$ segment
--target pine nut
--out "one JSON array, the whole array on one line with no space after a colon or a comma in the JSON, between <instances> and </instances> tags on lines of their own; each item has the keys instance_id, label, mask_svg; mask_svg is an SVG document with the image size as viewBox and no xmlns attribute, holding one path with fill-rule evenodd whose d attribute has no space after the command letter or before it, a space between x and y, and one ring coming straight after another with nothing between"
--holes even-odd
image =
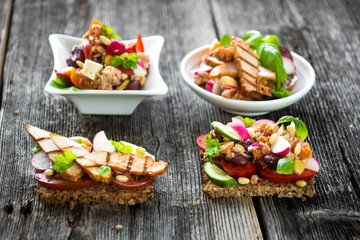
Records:
<instances>
[{"instance_id":1,"label":"pine nut","mask_svg":"<svg viewBox=\"0 0 360 240\"><path fill-rule=\"evenodd\" d=\"M291 133L289 134L291 134L295 136L296 134L296 133L295 129L291 126L290 125L285 128Z\"/></svg>"},{"instance_id":2,"label":"pine nut","mask_svg":"<svg viewBox=\"0 0 360 240\"><path fill-rule=\"evenodd\" d=\"M126 52L122 54L119 56L122 58L124 58L128 55L130 55Z\"/></svg>"},{"instance_id":3,"label":"pine nut","mask_svg":"<svg viewBox=\"0 0 360 240\"><path fill-rule=\"evenodd\" d=\"M111 44L111 40L105 36L101 35L100 38L101 41L104 45L109 46Z\"/></svg>"},{"instance_id":4,"label":"pine nut","mask_svg":"<svg viewBox=\"0 0 360 240\"><path fill-rule=\"evenodd\" d=\"M301 152L301 143L299 143L295 146L294 153L295 155L299 155Z\"/></svg>"},{"instance_id":5,"label":"pine nut","mask_svg":"<svg viewBox=\"0 0 360 240\"><path fill-rule=\"evenodd\" d=\"M128 205L135 205L136 203L134 199L130 199L128 202Z\"/></svg>"},{"instance_id":6,"label":"pine nut","mask_svg":"<svg viewBox=\"0 0 360 240\"><path fill-rule=\"evenodd\" d=\"M84 63L78 60L77 59L76 64L81 68L83 68Z\"/></svg>"},{"instance_id":7,"label":"pine nut","mask_svg":"<svg viewBox=\"0 0 360 240\"><path fill-rule=\"evenodd\" d=\"M258 182L259 178L256 174L251 176L251 180L250 181L252 185L256 184Z\"/></svg>"},{"instance_id":8,"label":"pine nut","mask_svg":"<svg viewBox=\"0 0 360 240\"><path fill-rule=\"evenodd\" d=\"M44 172L45 175L48 176L52 176L54 174L54 170L52 169L46 169Z\"/></svg>"},{"instance_id":9,"label":"pine nut","mask_svg":"<svg viewBox=\"0 0 360 240\"><path fill-rule=\"evenodd\" d=\"M93 144L86 138L83 138L82 141L82 143L87 145L90 146Z\"/></svg>"},{"instance_id":10,"label":"pine nut","mask_svg":"<svg viewBox=\"0 0 360 240\"><path fill-rule=\"evenodd\" d=\"M251 128L247 128L247 130L251 138L253 138L257 135L255 135L255 131Z\"/></svg>"},{"instance_id":11,"label":"pine nut","mask_svg":"<svg viewBox=\"0 0 360 240\"><path fill-rule=\"evenodd\" d=\"M142 155L144 155L146 153L146 149L141 147L137 147L136 149L136 153Z\"/></svg>"},{"instance_id":12,"label":"pine nut","mask_svg":"<svg viewBox=\"0 0 360 240\"><path fill-rule=\"evenodd\" d=\"M302 188L306 186L308 184L303 180L298 180L298 182L297 180L295 184L297 185L297 186Z\"/></svg>"},{"instance_id":13,"label":"pine nut","mask_svg":"<svg viewBox=\"0 0 360 240\"><path fill-rule=\"evenodd\" d=\"M127 182L128 181L128 177L123 175L117 175L116 178L117 181L122 182Z\"/></svg>"},{"instance_id":14,"label":"pine nut","mask_svg":"<svg viewBox=\"0 0 360 240\"><path fill-rule=\"evenodd\" d=\"M277 133L273 133L270 138L269 140L269 144L271 145L275 143L278 137L278 134Z\"/></svg>"},{"instance_id":15,"label":"pine nut","mask_svg":"<svg viewBox=\"0 0 360 240\"><path fill-rule=\"evenodd\" d=\"M250 179L248 178L243 177L239 177L238 179L238 183L242 185L245 185L250 183Z\"/></svg>"}]
</instances>

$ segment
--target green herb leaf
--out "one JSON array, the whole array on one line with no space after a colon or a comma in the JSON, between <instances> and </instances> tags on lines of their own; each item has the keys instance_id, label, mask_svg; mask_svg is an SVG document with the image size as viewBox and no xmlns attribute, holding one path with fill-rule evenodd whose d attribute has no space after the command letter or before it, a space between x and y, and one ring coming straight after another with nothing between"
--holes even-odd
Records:
<instances>
[{"instance_id":1,"label":"green herb leaf","mask_svg":"<svg viewBox=\"0 0 360 240\"><path fill-rule=\"evenodd\" d=\"M292 93L285 88L285 87L281 85L279 88L278 86L276 90L272 88L271 87L271 91L273 95L274 96L280 98L282 98L287 97L292 95Z\"/></svg>"},{"instance_id":2,"label":"green herb leaf","mask_svg":"<svg viewBox=\"0 0 360 240\"><path fill-rule=\"evenodd\" d=\"M112 144L115 148L117 152L122 153L132 153L133 151L132 147L129 145L125 145L125 144L121 142L117 142L113 141L111 142Z\"/></svg>"},{"instance_id":3,"label":"green herb leaf","mask_svg":"<svg viewBox=\"0 0 360 240\"><path fill-rule=\"evenodd\" d=\"M108 166L102 165L99 169L98 171L101 176L102 176L110 172L111 172L111 168Z\"/></svg>"},{"instance_id":4,"label":"green herb leaf","mask_svg":"<svg viewBox=\"0 0 360 240\"><path fill-rule=\"evenodd\" d=\"M267 43L271 43L278 47L279 45L279 40L277 36L275 35L267 35L262 38L262 42Z\"/></svg>"},{"instance_id":5,"label":"green herb leaf","mask_svg":"<svg viewBox=\"0 0 360 240\"><path fill-rule=\"evenodd\" d=\"M288 157L279 159L277 165L277 173L282 174L293 174L293 172L295 164L293 160L291 158Z\"/></svg>"},{"instance_id":6,"label":"green herb leaf","mask_svg":"<svg viewBox=\"0 0 360 240\"><path fill-rule=\"evenodd\" d=\"M276 80L274 81L277 85L277 89L280 90L287 77L287 74L285 68L284 68L281 54L277 46L271 43L261 43L257 48L257 53L260 60L262 66L276 73Z\"/></svg>"},{"instance_id":7,"label":"green herb leaf","mask_svg":"<svg viewBox=\"0 0 360 240\"><path fill-rule=\"evenodd\" d=\"M82 144L82 138L75 138L73 139L72 140L80 144Z\"/></svg>"},{"instance_id":8,"label":"green herb leaf","mask_svg":"<svg viewBox=\"0 0 360 240\"><path fill-rule=\"evenodd\" d=\"M235 116L238 118L242 119L247 126L248 127L250 127L256 120L257 119L253 119L246 117L245 118L241 116Z\"/></svg>"},{"instance_id":9,"label":"green herb leaf","mask_svg":"<svg viewBox=\"0 0 360 240\"><path fill-rule=\"evenodd\" d=\"M66 170L73 166L74 159L75 161L77 157L70 151L64 151L63 154L62 154L55 156L55 161L54 159L55 166L54 164L53 169L57 172L62 173L66 172Z\"/></svg>"},{"instance_id":10,"label":"green herb leaf","mask_svg":"<svg viewBox=\"0 0 360 240\"><path fill-rule=\"evenodd\" d=\"M251 48L256 48L258 45L262 43L262 41L263 37L259 31L255 30L250 30L243 34L242 39L246 42L248 43Z\"/></svg>"},{"instance_id":11,"label":"green herb leaf","mask_svg":"<svg viewBox=\"0 0 360 240\"><path fill-rule=\"evenodd\" d=\"M219 42L221 46L231 46L231 43L232 39L230 35L228 34L226 34L222 36Z\"/></svg>"},{"instance_id":12,"label":"green herb leaf","mask_svg":"<svg viewBox=\"0 0 360 240\"><path fill-rule=\"evenodd\" d=\"M40 146L37 144L31 149L31 151L33 154L33 155L37 153L37 152L41 150Z\"/></svg>"},{"instance_id":13,"label":"green herb leaf","mask_svg":"<svg viewBox=\"0 0 360 240\"><path fill-rule=\"evenodd\" d=\"M70 86L66 78L67 77L56 77L56 80L52 80L49 84L51 86L55 88L67 91L83 91L83 89L80 89L74 86Z\"/></svg>"},{"instance_id":14,"label":"green herb leaf","mask_svg":"<svg viewBox=\"0 0 360 240\"><path fill-rule=\"evenodd\" d=\"M125 56L126 57L121 57L117 55L113 57L111 61L111 65L115 67L121 66L125 69L129 69L131 68L135 69L137 68L137 64L139 57L139 55L135 53L132 53Z\"/></svg>"},{"instance_id":15,"label":"green herb leaf","mask_svg":"<svg viewBox=\"0 0 360 240\"><path fill-rule=\"evenodd\" d=\"M298 118L297 118L290 116L284 116L280 118L276 123L277 124L288 122L294 122L296 130L296 133L299 138L303 140L307 137L308 133L308 131L304 122Z\"/></svg>"},{"instance_id":16,"label":"green herb leaf","mask_svg":"<svg viewBox=\"0 0 360 240\"><path fill-rule=\"evenodd\" d=\"M115 39L122 40L120 35L116 34L111 27L106 25L102 25L101 28L103 30L102 35L103 35L111 39L113 38Z\"/></svg>"},{"instance_id":17,"label":"green herb leaf","mask_svg":"<svg viewBox=\"0 0 360 240\"><path fill-rule=\"evenodd\" d=\"M221 144L217 138L211 139L209 135L206 136L205 145L205 149L204 158L208 158L210 162L212 162L212 158L220 155L221 148L222 142Z\"/></svg>"}]
</instances>

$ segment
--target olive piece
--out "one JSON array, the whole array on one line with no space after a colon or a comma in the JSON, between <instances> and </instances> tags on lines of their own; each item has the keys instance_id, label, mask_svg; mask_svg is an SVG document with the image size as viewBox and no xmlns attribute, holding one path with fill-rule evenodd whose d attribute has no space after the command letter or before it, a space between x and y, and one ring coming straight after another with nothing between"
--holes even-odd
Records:
<instances>
[{"instance_id":1,"label":"olive piece","mask_svg":"<svg viewBox=\"0 0 360 240\"><path fill-rule=\"evenodd\" d=\"M139 90L140 86L139 82L135 80L132 81L131 80L127 87L127 90Z\"/></svg>"},{"instance_id":2,"label":"olive piece","mask_svg":"<svg viewBox=\"0 0 360 240\"><path fill-rule=\"evenodd\" d=\"M217 139L220 141L218 142L223 142L223 137L222 136L218 131L214 130L212 132L211 130L211 135L212 139L218 138Z\"/></svg>"},{"instance_id":3,"label":"olive piece","mask_svg":"<svg viewBox=\"0 0 360 240\"><path fill-rule=\"evenodd\" d=\"M232 159L231 157L230 162L234 164L235 165L244 167L249 163L249 159L242 155L243 154L237 154L239 155L235 155Z\"/></svg>"},{"instance_id":4,"label":"olive piece","mask_svg":"<svg viewBox=\"0 0 360 240\"><path fill-rule=\"evenodd\" d=\"M76 68L80 67L76 64L76 61L80 61L83 62L85 61L85 57L82 46L76 45L74 46L73 47L71 53L67 56L66 61L68 66L74 67Z\"/></svg>"},{"instance_id":5,"label":"olive piece","mask_svg":"<svg viewBox=\"0 0 360 240\"><path fill-rule=\"evenodd\" d=\"M244 143L247 147L254 143L256 141L254 140L250 138L251 139L246 139L244 142Z\"/></svg>"},{"instance_id":6,"label":"olive piece","mask_svg":"<svg viewBox=\"0 0 360 240\"><path fill-rule=\"evenodd\" d=\"M268 154L263 157L263 159L264 161L270 169L276 170L278 161L279 159L279 157L273 154Z\"/></svg>"}]
</instances>

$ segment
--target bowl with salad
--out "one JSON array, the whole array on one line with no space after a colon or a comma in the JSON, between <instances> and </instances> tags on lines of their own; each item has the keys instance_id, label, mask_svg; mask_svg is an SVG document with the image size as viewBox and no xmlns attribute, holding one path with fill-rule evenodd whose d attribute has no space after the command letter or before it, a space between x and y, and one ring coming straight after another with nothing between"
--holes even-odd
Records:
<instances>
[{"instance_id":1,"label":"bowl with salad","mask_svg":"<svg viewBox=\"0 0 360 240\"><path fill-rule=\"evenodd\" d=\"M160 74L158 66L159 58L164 41L162 36L151 36L142 38L139 33L134 40L123 40L119 34L115 33L111 27L102 23L95 18L91 23L85 34L80 38L59 34L53 34L49 36L50 43L54 57L54 70L50 78L45 87L45 92L51 94L65 96L71 100L82 114L121 115L128 115L132 114L138 105L145 99L152 96L158 96L166 94L168 89Z\"/></svg>"},{"instance_id":2,"label":"bowl with salad","mask_svg":"<svg viewBox=\"0 0 360 240\"><path fill-rule=\"evenodd\" d=\"M183 59L180 66L181 73L187 85L198 95L205 100L219 107L228 112L239 114L252 116L261 115L287 107L298 101L307 94L315 83L315 72L309 62L299 55L291 51L286 47L281 45L278 37L274 35L262 35L258 30L249 30L240 37L231 36L226 34L219 39L214 39L210 44L197 48L186 55Z\"/></svg>"}]
</instances>

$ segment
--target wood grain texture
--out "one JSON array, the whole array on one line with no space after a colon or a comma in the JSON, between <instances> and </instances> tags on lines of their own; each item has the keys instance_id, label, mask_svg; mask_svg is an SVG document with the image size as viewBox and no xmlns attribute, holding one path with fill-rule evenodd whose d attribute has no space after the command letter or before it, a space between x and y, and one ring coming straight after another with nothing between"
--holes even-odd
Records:
<instances>
[{"instance_id":1,"label":"wood grain texture","mask_svg":"<svg viewBox=\"0 0 360 240\"><path fill-rule=\"evenodd\" d=\"M283 115L299 116L307 124L309 131L309 141L316 157L320 162L322 170L316 178L316 194L314 198L304 202L293 199L262 198L255 202L257 207L263 231L264 237L272 239L286 239L301 238L306 239L329 238L356 239L360 236L360 202L359 173L360 157L359 152L360 90L359 70L358 66L359 60L359 16L355 13L360 7L359 1L240 1L231 4L227 1L212 1L217 27L220 35L227 33L239 36L249 29L258 29L264 34L276 34L280 39L281 43L308 59L315 69L316 75L316 84L309 94L298 103L286 109L268 114L263 118L276 119Z\"/></svg>"},{"instance_id":2,"label":"wood grain texture","mask_svg":"<svg viewBox=\"0 0 360 240\"><path fill-rule=\"evenodd\" d=\"M195 140L198 135L209 130L209 119L224 120L224 112L200 100L185 86L180 76L179 65L182 58L191 50L206 43L215 37L208 1L125 1L120 4L116 0L100 4L96 1L34 1L16 0L14 5L8 50L5 63L4 79L13 74L13 83L4 82L3 105L0 117L0 151L2 152L0 164L0 196L0 232L3 239L95 239L232 239L241 237L248 239L262 239L262 234L252 199L210 199L201 192L201 173ZM83 116L79 114L74 105L65 98L45 95L43 89L52 71L52 55L48 41L48 35L52 33L63 33L80 37L92 19L96 17L111 26L126 39L135 37L138 31L144 36L159 34L165 37L165 45L162 52L160 65L161 73L169 87L169 92L166 96L151 98L141 103L132 116ZM155 179L155 198L150 203L133 206L80 205L73 210L63 207L54 207L41 202L34 192L36 184L29 161L33 142L22 127L26 122L66 136L79 135L92 138L97 131L104 130L109 138L129 141L145 147L159 159L169 162L169 172ZM110 227L120 224L124 227L118 232ZM21 110L18 115L14 114L15 109Z\"/></svg>"}]
</instances>

